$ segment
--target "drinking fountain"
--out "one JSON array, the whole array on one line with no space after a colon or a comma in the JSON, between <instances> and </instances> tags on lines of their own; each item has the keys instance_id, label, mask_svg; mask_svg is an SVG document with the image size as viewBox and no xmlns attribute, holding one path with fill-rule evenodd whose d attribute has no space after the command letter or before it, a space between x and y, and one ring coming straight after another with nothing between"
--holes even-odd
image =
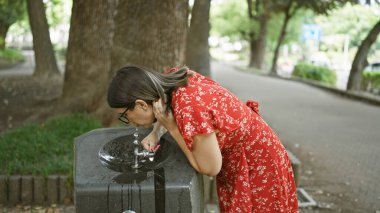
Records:
<instances>
[{"instance_id":1,"label":"drinking fountain","mask_svg":"<svg viewBox=\"0 0 380 213\"><path fill-rule=\"evenodd\" d=\"M191 167L181 149L169 134L165 134L159 142L160 148L155 152L149 152L143 149L140 143L142 139L150 133L151 129L127 127L117 128L104 128L91 131L75 138L74 183L74 197L76 212L86 213L93 212L111 213L134 212L203 212L203 177Z\"/></svg>"},{"instance_id":2,"label":"drinking fountain","mask_svg":"<svg viewBox=\"0 0 380 213\"><path fill-rule=\"evenodd\" d=\"M155 152L150 152L144 149L141 150L143 151L140 151L142 147L138 139L139 139L138 134L138 128L136 128L136 132L134 134L135 140L134 138L133 144L135 145L134 152L134 164L130 167L133 169L138 169L142 167L141 163L147 162L145 161L147 160L143 158L146 158L147 156L151 162L152 161L154 160ZM139 159L142 158L144 159L140 159L142 160Z\"/></svg>"}]
</instances>

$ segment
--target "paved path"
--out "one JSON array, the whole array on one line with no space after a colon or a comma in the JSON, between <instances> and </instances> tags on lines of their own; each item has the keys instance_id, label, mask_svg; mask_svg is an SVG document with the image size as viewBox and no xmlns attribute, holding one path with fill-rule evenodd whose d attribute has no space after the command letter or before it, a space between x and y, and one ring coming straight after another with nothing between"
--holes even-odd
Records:
<instances>
[{"instance_id":1,"label":"paved path","mask_svg":"<svg viewBox=\"0 0 380 213\"><path fill-rule=\"evenodd\" d=\"M27 75L31 75L33 74L35 65L34 52L33 50L23 50L22 52L25 57L25 62L18 64L7 69L0 69L0 76L8 76ZM65 72L64 71L64 62L60 61L58 61L58 67L61 73Z\"/></svg>"},{"instance_id":2,"label":"paved path","mask_svg":"<svg viewBox=\"0 0 380 213\"><path fill-rule=\"evenodd\" d=\"M320 207L310 212L337 212L374 213L380 208L380 107L375 106L345 98L302 83L240 72L230 66L220 63L214 63L212 67L212 77L217 81L244 100L251 99L259 101L260 105L260 113L278 134L287 148L297 155L303 164L303 173L301 179L301 185L319 202Z\"/></svg>"},{"instance_id":3,"label":"paved path","mask_svg":"<svg viewBox=\"0 0 380 213\"><path fill-rule=\"evenodd\" d=\"M0 70L0 74L1 76L28 75L32 75L34 70L35 64L34 55L34 51L28 50L22 52L25 57L25 62L22 63L14 66L8 69L2 69Z\"/></svg>"}]
</instances>

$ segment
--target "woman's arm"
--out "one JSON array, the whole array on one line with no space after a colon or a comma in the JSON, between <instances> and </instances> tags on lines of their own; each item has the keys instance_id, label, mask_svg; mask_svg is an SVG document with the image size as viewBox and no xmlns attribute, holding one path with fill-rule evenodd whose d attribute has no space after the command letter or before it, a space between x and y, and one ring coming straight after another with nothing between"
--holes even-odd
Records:
<instances>
[{"instance_id":1,"label":"woman's arm","mask_svg":"<svg viewBox=\"0 0 380 213\"><path fill-rule=\"evenodd\" d=\"M197 135L193 137L193 149L191 152L186 145L184 139L177 128L169 130L169 132L176 141L186 156L193 168L200 173L210 176L214 176L218 174L221 168L222 164L222 158L221 154L216 137L215 133L211 133L202 135Z\"/></svg>"},{"instance_id":2,"label":"woman's arm","mask_svg":"<svg viewBox=\"0 0 380 213\"><path fill-rule=\"evenodd\" d=\"M222 158L215 132L207 134L197 135L193 137L193 144L192 151L187 148L185 141L179 130L176 122L171 112L167 113L163 112L161 100L158 101L153 103L153 109L155 116L160 123L164 126L178 144L181 149L184 153L192 166L195 170L199 172L210 176L214 176L218 174L221 168L222 164Z\"/></svg>"},{"instance_id":3,"label":"woman's arm","mask_svg":"<svg viewBox=\"0 0 380 213\"><path fill-rule=\"evenodd\" d=\"M214 132L207 134L201 135L197 135L193 137L193 150L192 152L199 166L200 172L201 173L211 176L216 176L220 172L222 165L222 157L218 142Z\"/></svg>"},{"instance_id":4,"label":"woman's arm","mask_svg":"<svg viewBox=\"0 0 380 213\"><path fill-rule=\"evenodd\" d=\"M152 132L153 133L155 133L159 139L160 137L161 139L162 135L164 135L167 131L166 129L158 120L154 125Z\"/></svg>"}]
</instances>

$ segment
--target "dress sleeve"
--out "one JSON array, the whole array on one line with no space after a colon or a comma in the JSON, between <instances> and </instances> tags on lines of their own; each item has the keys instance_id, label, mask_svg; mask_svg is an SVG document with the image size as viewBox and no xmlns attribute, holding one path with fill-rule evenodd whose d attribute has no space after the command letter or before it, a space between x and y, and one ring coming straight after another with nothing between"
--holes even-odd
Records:
<instances>
[{"instance_id":1,"label":"dress sleeve","mask_svg":"<svg viewBox=\"0 0 380 213\"><path fill-rule=\"evenodd\" d=\"M215 131L212 112L203 107L193 106L188 106L181 109L176 117L176 121L180 132L184 139L188 148L192 151L193 140L193 136L203 134L208 134Z\"/></svg>"},{"instance_id":2,"label":"dress sleeve","mask_svg":"<svg viewBox=\"0 0 380 213\"><path fill-rule=\"evenodd\" d=\"M239 124L231 117L227 115L219 115L218 111L213 110L203 106L188 106L181 109L176 117L176 121L180 132L184 139L188 148L192 151L193 139L194 135L208 134L213 132L217 129L223 132L229 132L239 128Z\"/></svg>"}]
</instances>

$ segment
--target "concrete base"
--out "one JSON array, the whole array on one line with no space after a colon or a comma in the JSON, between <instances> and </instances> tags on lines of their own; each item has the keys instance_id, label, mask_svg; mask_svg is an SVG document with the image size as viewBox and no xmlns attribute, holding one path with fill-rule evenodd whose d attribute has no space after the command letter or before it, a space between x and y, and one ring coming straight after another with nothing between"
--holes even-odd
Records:
<instances>
[{"instance_id":1,"label":"concrete base","mask_svg":"<svg viewBox=\"0 0 380 213\"><path fill-rule=\"evenodd\" d=\"M195 172L174 140L168 134L164 135L165 141L169 141L175 147L173 155L163 164L161 168L149 171L141 171L137 173L122 173L111 170L101 165L98 156L99 150L108 142L114 139L135 133L135 128L109 128L94 130L75 139L75 172L74 176L75 180L75 203L76 211L81 213L96 212L120 213L129 210L142 213L147 212L202 212L204 208L203 201L203 183L202 176ZM139 129L139 133L146 133L150 130Z\"/></svg>"}]
</instances>

